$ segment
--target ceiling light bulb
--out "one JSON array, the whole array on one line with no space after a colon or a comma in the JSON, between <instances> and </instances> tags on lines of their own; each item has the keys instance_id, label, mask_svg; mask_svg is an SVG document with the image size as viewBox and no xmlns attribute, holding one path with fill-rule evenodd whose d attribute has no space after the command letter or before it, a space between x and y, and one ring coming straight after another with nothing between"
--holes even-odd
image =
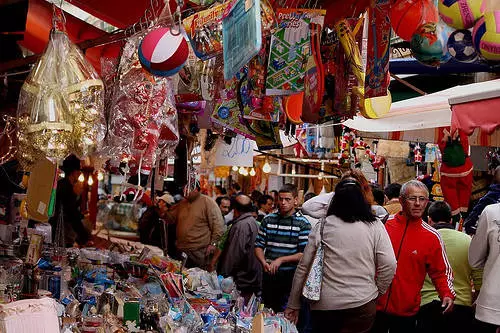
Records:
<instances>
[{"instance_id":1,"label":"ceiling light bulb","mask_svg":"<svg viewBox=\"0 0 500 333\"><path fill-rule=\"evenodd\" d=\"M248 176L249 174L248 169L246 168L244 168L243 172L243 176Z\"/></svg>"},{"instance_id":2,"label":"ceiling light bulb","mask_svg":"<svg viewBox=\"0 0 500 333\"><path fill-rule=\"evenodd\" d=\"M93 177L91 176L88 177L88 183L87 181L88 186L92 186L94 182L93 179Z\"/></svg>"},{"instance_id":3,"label":"ceiling light bulb","mask_svg":"<svg viewBox=\"0 0 500 333\"><path fill-rule=\"evenodd\" d=\"M238 172L238 168L235 164L232 168L232 171L236 172L237 170Z\"/></svg>"},{"instance_id":4,"label":"ceiling light bulb","mask_svg":"<svg viewBox=\"0 0 500 333\"><path fill-rule=\"evenodd\" d=\"M79 183L80 182L84 182L85 178L83 174L82 172L78 178Z\"/></svg>"},{"instance_id":5,"label":"ceiling light bulb","mask_svg":"<svg viewBox=\"0 0 500 333\"><path fill-rule=\"evenodd\" d=\"M263 164L262 171L265 173L270 173L271 171L271 167L267 160L266 161L264 165Z\"/></svg>"},{"instance_id":6,"label":"ceiling light bulb","mask_svg":"<svg viewBox=\"0 0 500 333\"><path fill-rule=\"evenodd\" d=\"M245 171L244 167L240 167L238 173L239 171L239 174L243 175L244 173L244 169Z\"/></svg>"},{"instance_id":7,"label":"ceiling light bulb","mask_svg":"<svg viewBox=\"0 0 500 333\"><path fill-rule=\"evenodd\" d=\"M252 177L256 175L256 172L254 168L251 168L250 172L249 173L251 177L252 175Z\"/></svg>"},{"instance_id":8,"label":"ceiling light bulb","mask_svg":"<svg viewBox=\"0 0 500 333\"><path fill-rule=\"evenodd\" d=\"M101 172L99 172L97 176L97 178L99 181L103 181L104 179L104 174Z\"/></svg>"}]
</instances>

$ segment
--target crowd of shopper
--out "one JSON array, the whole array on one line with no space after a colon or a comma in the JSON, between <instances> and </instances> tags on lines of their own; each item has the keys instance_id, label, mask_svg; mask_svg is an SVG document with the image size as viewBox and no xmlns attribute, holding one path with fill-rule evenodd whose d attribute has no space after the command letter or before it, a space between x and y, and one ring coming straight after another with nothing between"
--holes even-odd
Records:
<instances>
[{"instance_id":1,"label":"crowd of shopper","mask_svg":"<svg viewBox=\"0 0 500 333\"><path fill-rule=\"evenodd\" d=\"M497 282L500 275L499 243L500 205L495 195L500 179L500 167L490 191L468 217L477 219L473 224L476 235L473 239L468 235L455 229L450 206L445 202L429 202L429 192L427 186L416 180L402 184L390 184L384 189L369 183L359 170L352 170L343 175L334 192L307 196L307 200L300 206L296 185L285 184L274 194L265 195L255 191L248 195L243 194L239 185L235 183L227 193L219 187L214 198L201 194L198 187L177 204L169 196L161 196L149 213L157 218L173 221L176 227L174 253L185 252L188 258L187 267L200 267L233 278L243 297L260 296L267 307L284 314L298 325L299 332L495 332L500 324L500 289ZM320 298L312 303L303 297L303 288L316 258L319 245L324 249Z\"/></svg>"}]
</instances>

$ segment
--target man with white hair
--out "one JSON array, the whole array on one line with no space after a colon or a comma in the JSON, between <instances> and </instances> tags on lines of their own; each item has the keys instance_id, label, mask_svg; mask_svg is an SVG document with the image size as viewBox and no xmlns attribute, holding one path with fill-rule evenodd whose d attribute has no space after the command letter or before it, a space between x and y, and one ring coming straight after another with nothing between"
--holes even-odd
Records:
<instances>
[{"instance_id":1,"label":"man with white hair","mask_svg":"<svg viewBox=\"0 0 500 333\"><path fill-rule=\"evenodd\" d=\"M438 293L442 303L443 313L449 313L453 308L455 293L453 287L453 273L445 252L443 243L438 232L423 221L422 216L428 202L429 193L427 187L419 181L413 180L404 184L401 189L400 200L402 211L390 217L385 225L390 238L397 261L397 270L391 285L386 293L378 298L376 319L372 332L409 333L415 332L416 326L416 316L419 310L421 299L420 293L427 273L429 275Z\"/></svg>"}]
</instances>

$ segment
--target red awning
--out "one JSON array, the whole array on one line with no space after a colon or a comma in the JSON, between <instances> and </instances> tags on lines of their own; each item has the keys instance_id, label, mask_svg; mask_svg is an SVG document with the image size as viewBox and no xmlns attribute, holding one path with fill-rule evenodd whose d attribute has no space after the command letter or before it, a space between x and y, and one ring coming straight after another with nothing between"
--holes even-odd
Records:
<instances>
[{"instance_id":1,"label":"red awning","mask_svg":"<svg viewBox=\"0 0 500 333\"><path fill-rule=\"evenodd\" d=\"M500 128L500 79L477 83L462 87L461 93L449 98L449 103L452 110L452 118L451 120L452 128L461 130L469 135L473 133L476 128L487 134L492 134L498 128Z\"/></svg>"},{"instance_id":2,"label":"red awning","mask_svg":"<svg viewBox=\"0 0 500 333\"><path fill-rule=\"evenodd\" d=\"M26 24L26 28L23 41L19 43L36 54L39 54L43 52L47 44L52 24L53 9L51 4L43 0L30 0ZM66 30L72 42L77 43L106 35L107 33L67 13L66 14ZM100 61L101 57L118 57L120 44L116 44L107 45L90 49L86 51L86 56L90 63L100 72Z\"/></svg>"},{"instance_id":3,"label":"red awning","mask_svg":"<svg viewBox=\"0 0 500 333\"><path fill-rule=\"evenodd\" d=\"M500 128L500 98L490 98L492 99L487 99L452 105L452 127L459 129L469 135L473 133L476 128L480 128L484 133L491 134L498 128Z\"/></svg>"}]
</instances>

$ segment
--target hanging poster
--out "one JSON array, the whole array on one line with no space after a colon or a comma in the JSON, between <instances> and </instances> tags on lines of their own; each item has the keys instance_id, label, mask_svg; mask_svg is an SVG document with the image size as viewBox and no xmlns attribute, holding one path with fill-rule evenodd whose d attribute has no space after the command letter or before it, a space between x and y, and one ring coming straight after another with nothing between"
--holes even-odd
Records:
<instances>
[{"instance_id":1,"label":"hanging poster","mask_svg":"<svg viewBox=\"0 0 500 333\"><path fill-rule=\"evenodd\" d=\"M365 98L370 98L387 95L387 90L389 83L388 77L389 73L389 55L391 31L391 26L389 16L389 11L391 6L391 2L387 0L376 0L374 7L370 8L369 13L369 19L367 59L365 82Z\"/></svg>"},{"instance_id":2,"label":"hanging poster","mask_svg":"<svg viewBox=\"0 0 500 333\"><path fill-rule=\"evenodd\" d=\"M271 41L271 49L268 66L268 74L266 82L266 95L287 95L299 92L304 91L304 78L306 69L307 61L311 53L310 36L310 31L309 24L312 23L323 25L325 10L317 9L299 9L279 8L276 13L278 18L279 28L272 36Z\"/></svg>"}]
</instances>

